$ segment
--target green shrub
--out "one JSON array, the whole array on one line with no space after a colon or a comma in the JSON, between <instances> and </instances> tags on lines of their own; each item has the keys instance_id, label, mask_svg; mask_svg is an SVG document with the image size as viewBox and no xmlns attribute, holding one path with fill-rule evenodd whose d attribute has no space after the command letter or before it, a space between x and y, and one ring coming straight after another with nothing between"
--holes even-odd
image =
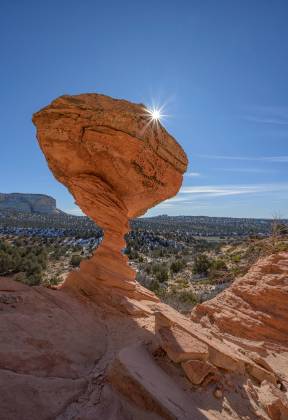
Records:
<instances>
[{"instance_id":1,"label":"green shrub","mask_svg":"<svg viewBox=\"0 0 288 420\"><path fill-rule=\"evenodd\" d=\"M73 255L72 256L70 262L73 267L79 267L80 263L81 263L82 259L80 255L75 254Z\"/></svg>"},{"instance_id":2,"label":"green shrub","mask_svg":"<svg viewBox=\"0 0 288 420\"><path fill-rule=\"evenodd\" d=\"M125 251L125 253L128 257L130 260L134 260L139 258L139 254L137 250L133 249L129 246L128 246Z\"/></svg>"},{"instance_id":3,"label":"green shrub","mask_svg":"<svg viewBox=\"0 0 288 420\"><path fill-rule=\"evenodd\" d=\"M280 242L275 245L275 252L283 252L283 251L287 252L288 250L288 242Z\"/></svg>"},{"instance_id":4,"label":"green shrub","mask_svg":"<svg viewBox=\"0 0 288 420\"><path fill-rule=\"evenodd\" d=\"M36 260L30 259L32 260L28 261L26 268L26 273L27 271L28 276L35 274L40 274L42 270L42 268L40 264L35 261Z\"/></svg>"},{"instance_id":5,"label":"green shrub","mask_svg":"<svg viewBox=\"0 0 288 420\"><path fill-rule=\"evenodd\" d=\"M40 284L41 282L41 275L39 273L35 273L28 276L26 277L25 284L29 285L30 286L36 286Z\"/></svg>"},{"instance_id":6,"label":"green shrub","mask_svg":"<svg viewBox=\"0 0 288 420\"><path fill-rule=\"evenodd\" d=\"M148 275L151 274L152 270L152 268L151 264L147 264L144 266L144 270Z\"/></svg>"},{"instance_id":7,"label":"green shrub","mask_svg":"<svg viewBox=\"0 0 288 420\"><path fill-rule=\"evenodd\" d=\"M237 263L241 261L241 255L239 254L232 254L230 257L231 261L235 263Z\"/></svg>"},{"instance_id":8,"label":"green shrub","mask_svg":"<svg viewBox=\"0 0 288 420\"><path fill-rule=\"evenodd\" d=\"M168 281L168 272L166 268L164 267L163 267L155 273L155 276L157 280L161 283Z\"/></svg>"},{"instance_id":9,"label":"green shrub","mask_svg":"<svg viewBox=\"0 0 288 420\"><path fill-rule=\"evenodd\" d=\"M198 300L195 294L191 291L182 291L178 293L178 298L181 303L187 303L192 304L194 305L198 303Z\"/></svg>"},{"instance_id":10,"label":"green shrub","mask_svg":"<svg viewBox=\"0 0 288 420\"><path fill-rule=\"evenodd\" d=\"M26 279L27 281L25 273L21 272L17 273L13 278L14 280L22 283L26 283Z\"/></svg>"},{"instance_id":11,"label":"green shrub","mask_svg":"<svg viewBox=\"0 0 288 420\"><path fill-rule=\"evenodd\" d=\"M164 287L155 292L161 301L171 306L182 313L186 313L191 311L191 310L199 301L196 295L192 291L184 290L179 291L174 287L170 289Z\"/></svg>"},{"instance_id":12,"label":"green shrub","mask_svg":"<svg viewBox=\"0 0 288 420\"><path fill-rule=\"evenodd\" d=\"M190 284L188 280L183 278L178 278L177 280L176 278L176 283L179 289L185 288L189 287Z\"/></svg>"},{"instance_id":13,"label":"green shrub","mask_svg":"<svg viewBox=\"0 0 288 420\"><path fill-rule=\"evenodd\" d=\"M138 259L139 262L142 263L144 262L144 260L143 256L139 254Z\"/></svg>"},{"instance_id":14,"label":"green shrub","mask_svg":"<svg viewBox=\"0 0 288 420\"><path fill-rule=\"evenodd\" d=\"M159 281L154 279L155 280L152 280L148 288L155 293L159 292L160 288L160 286Z\"/></svg>"},{"instance_id":15,"label":"green shrub","mask_svg":"<svg viewBox=\"0 0 288 420\"><path fill-rule=\"evenodd\" d=\"M11 255L7 254L3 249L0 252L0 274L4 275L8 273L13 268L13 264Z\"/></svg>"},{"instance_id":16,"label":"green shrub","mask_svg":"<svg viewBox=\"0 0 288 420\"><path fill-rule=\"evenodd\" d=\"M214 259L211 265L212 270L213 269L219 271L227 270L227 266L225 262L221 259Z\"/></svg>"},{"instance_id":17,"label":"green shrub","mask_svg":"<svg viewBox=\"0 0 288 420\"><path fill-rule=\"evenodd\" d=\"M57 285L61 282L61 278L57 277L53 277L49 279L49 284L52 285Z\"/></svg>"},{"instance_id":18,"label":"green shrub","mask_svg":"<svg viewBox=\"0 0 288 420\"><path fill-rule=\"evenodd\" d=\"M182 270L185 266L186 264L184 260L182 259L178 259L174 261L173 261L170 266L170 269L172 273L177 273Z\"/></svg>"},{"instance_id":19,"label":"green shrub","mask_svg":"<svg viewBox=\"0 0 288 420\"><path fill-rule=\"evenodd\" d=\"M195 257L195 260L193 266L193 273L196 274L203 274L207 275L212 263L209 259L205 254L200 254Z\"/></svg>"}]
</instances>

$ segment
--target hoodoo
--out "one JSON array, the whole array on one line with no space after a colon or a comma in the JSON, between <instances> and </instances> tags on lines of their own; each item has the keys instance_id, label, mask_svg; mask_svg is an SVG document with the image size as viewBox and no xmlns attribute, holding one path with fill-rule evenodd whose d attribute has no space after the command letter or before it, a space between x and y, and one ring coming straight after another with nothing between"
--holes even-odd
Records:
<instances>
[{"instance_id":1,"label":"hoodoo","mask_svg":"<svg viewBox=\"0 0 288 420\"><path fill-rule=\"evenodd\" d=\"M106 296L108 286L111 303L118 303L121 296L137 299L157 300L156 296L140 286L136 283L134 270L127 265L127 258L122 251L125 246L124 236L129 230L128 220L141 215L160 202L173 196L179 191L188 162L186 155L174 138L163 127L159 121L153 120L144 105L132 103L97 94L84 94L75 96L61 96L45 108L33 115L33 121L37 128L37 136L40 146L55 177L69 189L80 208L104 230L104 241L91 259L82 263L79 272L74 272L69 275L63 287L77 288L87 295L97 297Z\"/></svg>"}]
</instances>

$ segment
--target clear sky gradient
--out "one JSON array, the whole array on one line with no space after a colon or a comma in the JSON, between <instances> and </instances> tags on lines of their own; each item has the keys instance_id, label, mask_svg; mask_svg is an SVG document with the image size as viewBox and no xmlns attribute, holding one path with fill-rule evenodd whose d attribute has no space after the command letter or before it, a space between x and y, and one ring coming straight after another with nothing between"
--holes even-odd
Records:
<instances>
[{"instance_id":1,"label":"clear sky gradient","mask_svg":"<svg viewBox=\"0 0 288 420\"><path fill-rule=\"evenodd\" d=\"M231 216L238 217L272 217L275 213L288 218L288 2L284 0L243 0L239 1L223 0L152 0L140 1L54 0L46 1L0 0L0 45L1 49L0 84L0 127L1 131L0 168L0 192L22 192L43 193L55 196L59 209L76 214L78 210L67 190L54 179L38 146L31 118L32 114L60 95L96 92L147 104L166 104L165 111L170 116L162 122L186 150L190 163L180 194L150 210L148 214Z\"/></svg>"}]
</instances>

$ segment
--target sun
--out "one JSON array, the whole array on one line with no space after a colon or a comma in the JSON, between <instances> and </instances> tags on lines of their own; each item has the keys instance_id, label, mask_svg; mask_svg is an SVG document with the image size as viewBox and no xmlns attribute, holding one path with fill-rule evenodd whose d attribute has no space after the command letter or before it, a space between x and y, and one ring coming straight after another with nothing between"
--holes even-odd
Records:
<instances>
[{"instance_id":1,"label":"sun","mask_svg":"<svg viewBox=\"0 0 288 420\"><path fill-rule=\"evenodd\" d=\"M163 116L161 113L161 108L154 108L150 109L147 109L148 114L149 114L152 121L156 122L160 121Z\"/></svg>"},{"instance_id":2,"label":"sun","mask_svg":"<svg viewBox=\"0 0 288 420\"><path fill-rule=\"evenodd\" d=\"M159 109L153 109L151 113L151 116L153 120L160 120L161 118L161 113Z\"/></svg>"},{"instance_id":3,"label":"sun","mask_svg":"<svg viewBox=\"0 0 288 420\"><path fill-rule=\"evenodd\" d=\"M150 127L157 128L157 129L161 128L161 124L166 118L170 116L165 113L165 104L159 105L159 106L156 104L152 102L153 103L149 106L144 106L143 111L145 112L141 115L145 117L146 123L143 128L143 133L150 125Z\"/></svg>"}]
</instances>

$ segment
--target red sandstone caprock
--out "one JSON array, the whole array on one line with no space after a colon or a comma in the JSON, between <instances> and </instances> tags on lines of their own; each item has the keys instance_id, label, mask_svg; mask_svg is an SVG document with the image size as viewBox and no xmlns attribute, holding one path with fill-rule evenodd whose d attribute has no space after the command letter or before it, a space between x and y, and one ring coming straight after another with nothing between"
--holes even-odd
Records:
<instances>
[{"instance_id":1,"label":"red sandstone caprock","mask_svg":"<svg viewBox=\"0 0 288 420\"><path fill-rule=\"evenodd\" d=\"M63 286L80 289L88 295L104 296L113 300L118 295L136 299L158 300L154 294L140 287L135 281L135 272L127 264L127 258L121 252L125 245L124 236L129 230L128 219L142 215L149 209L162 201L175 195L179 190L188 162L186 155L174 138L168 134L158 121L152 121L145 106L96 94L85 94L76 96L61 96L45 108L33 115L33 121L37 128L37 136L40 146L55 177L69 189L80 208L104 230L104 240L95 254L90 260L82 262L80 271L71 273ZM110 289L113 288L113 296L107 296L107 285Z\"/></svg>"}]
</instances>

